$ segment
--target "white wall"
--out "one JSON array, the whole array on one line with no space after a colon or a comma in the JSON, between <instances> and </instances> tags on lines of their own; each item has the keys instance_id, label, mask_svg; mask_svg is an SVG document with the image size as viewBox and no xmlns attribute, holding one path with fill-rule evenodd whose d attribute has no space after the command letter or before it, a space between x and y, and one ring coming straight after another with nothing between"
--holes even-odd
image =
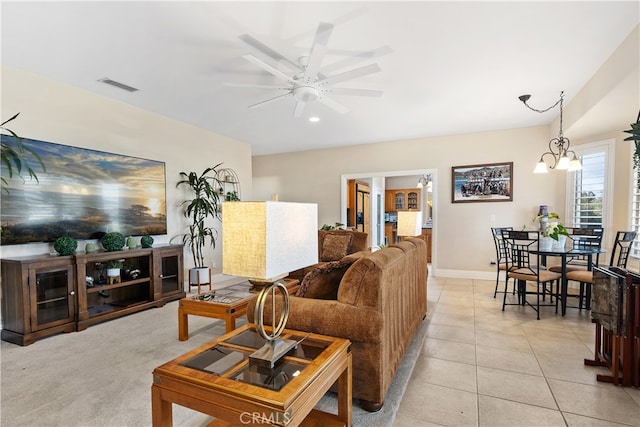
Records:
<instances>
[{"instance_id":1,"label":"white wall","mask_svg":"<svg viewBox=\"0 0 640 427\"><path fill-rule=\"evenodd\" d=\"M153 237L157 243L164 243L184 230L186 223L178 208L178 204L186 195L175 187L180 171L200 171L223 161L223 167L233 168L239 176L243 199L252 199L251 150L250 145L202 129L59 83L32 75L3 65L1 69L1 118L5 120L20 111L20 117L12 122L10 128L22 137L162 161L166 162L167 235ZM52 252L52 244L8 245L0 248L3 257L45 253ZM217 240L216 251L208 253L209 265L216 265L216 271L221 271L221 239ZM185 250L185 270L193 264L190 251ZM79 242L79 247L84 248L84 242Z\"/></svg>"}]
</instances>

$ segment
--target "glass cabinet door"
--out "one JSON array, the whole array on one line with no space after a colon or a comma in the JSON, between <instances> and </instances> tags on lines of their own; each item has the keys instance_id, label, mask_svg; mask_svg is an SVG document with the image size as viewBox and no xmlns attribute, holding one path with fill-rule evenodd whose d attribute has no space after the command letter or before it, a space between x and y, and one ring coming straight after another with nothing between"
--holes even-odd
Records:
<instances>
[{"instance_id":1,"label":"glass cabinet door","mask_svg":"<svg viewBox=\"0 0 640 427\"><path fill-rule=\"evenodd\" d=\"M73 271L72 267L58 267L55 269L46 269L30 270L29 278L31 306L32 329L35 330L43 329L57 325L74 321L75 311L75 292L73 286Z\"/></svg>"},{"instance_id":2,"label":"glass cabinet door","mask_svg":"<svg viewBox=\"0 0 640 427\"><path fill-rule=\"evenodd\" d=\"M179 261L179 255L166 255L161 257L161 273L160 277L162 285L162 295L181 291L180 270L181 263Z\"/></svg>"}]
</instances>

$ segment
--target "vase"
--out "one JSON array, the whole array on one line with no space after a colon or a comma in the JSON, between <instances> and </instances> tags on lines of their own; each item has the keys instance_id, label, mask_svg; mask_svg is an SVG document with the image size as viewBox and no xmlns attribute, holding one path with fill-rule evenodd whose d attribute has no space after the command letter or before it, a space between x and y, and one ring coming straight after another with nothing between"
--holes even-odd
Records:
<instances>
[{"instance_id":1,"label":"vase","mask_svg":"<svg viewBox=\"0 0 640 427\"><path fill-rule=\"evenodd\" d=\"M562 235L558 235L558 240L556 241L555 239L553 242L553 249L556 250L564 250L566 243L566 237L568 236Z\"/></svg>"},{"instance_id":2,"label":"vase","mask_svg":"<svg viewBox=\"0 0 640 427\"><path fill-rule=\"evenodd\" d=\"M549 237L541 236L539 242L539 249L542 250L551 250L553 245L554 241L553 239Z\"/></svg>"}]
</instances>

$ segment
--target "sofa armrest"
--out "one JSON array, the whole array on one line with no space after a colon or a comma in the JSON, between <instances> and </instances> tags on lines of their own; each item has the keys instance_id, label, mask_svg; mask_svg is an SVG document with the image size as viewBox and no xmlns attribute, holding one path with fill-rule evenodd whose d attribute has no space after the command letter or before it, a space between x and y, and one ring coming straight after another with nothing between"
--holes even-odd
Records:
<instances>
[{"instance_id":1,"label":"sofa armrest","mask_svg":"<svg viewBox=\"0 0 640 427\"><path fill-rule=\"evenodd\" d=\"M382 335L382 317L380 313L366 307L358 307L333 300L321 300L291 296L289 318L286 328L296 330L349 339L353 341L368 342L380 342ZM271 325L271 304L268 300L264 309L265 324ZM250 323L254 321L255 300L248 307L247 316ZM281 306L281 301L277 299L277 305Z\"/></svg>"}]
</instances>

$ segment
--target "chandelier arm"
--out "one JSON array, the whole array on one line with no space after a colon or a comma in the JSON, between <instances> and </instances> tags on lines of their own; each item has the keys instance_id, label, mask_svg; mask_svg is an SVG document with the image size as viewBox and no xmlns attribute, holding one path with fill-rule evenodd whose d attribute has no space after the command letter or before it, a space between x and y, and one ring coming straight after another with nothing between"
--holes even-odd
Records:
<instances>
[{"instance_id":1,"label":"chandelier arm","mask_svg":"<svg viewBox=\"0 0 640 427\"><path fill-rule=\"evenodd\" d=\"M547 155L549 155L551 156L553 160L553 163L549 168L554 170L558 163L558 158L554 152L552 151L547 151L549 152L544 152L541 156L539 161L541 162L544 161L544 157Z\"/></svg>"}]
</instances>

